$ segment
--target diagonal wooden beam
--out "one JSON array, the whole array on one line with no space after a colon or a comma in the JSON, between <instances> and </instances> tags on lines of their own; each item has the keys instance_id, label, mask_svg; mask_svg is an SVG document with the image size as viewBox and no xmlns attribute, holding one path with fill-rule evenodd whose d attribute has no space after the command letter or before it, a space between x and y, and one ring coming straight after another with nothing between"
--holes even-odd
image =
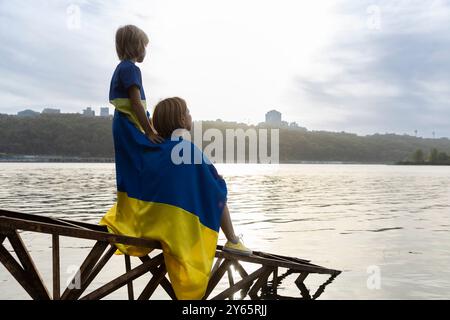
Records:
<instances>
[{"instance_id":1,"label":"diagonal wooden beam","mask_svg":"<svg viewBox=\"0 0 450 320\"><path fill-rule=\"evenodd\" d=\"M262 286L267 284L267 280L270 275L274 270L273 268L269 267L264 267L264 269L262 273L257 280L248 293L248 294L252 300L254 300L258 299L257 293L258 293Z\"/></svg>"},{"instance_id":2,"label":"diagonal wooden beam","mask_svg":"<svg viewBox=\"0 0 450 320\"><path fill-rule=\"evenodd\" d=\"M233 262L233 264L235 268L238 272L240 275L242 280L248 276L248 274L241 264L240 264L237 260ZM248 284L248 285L241 290L241 299L244 299L251 287L251 283Z\"/></svg>"},{"instance_id":3,"label":"diagonal wooden beam","mask_svg":"<svg viewBox=\"0 0 450 320\"><path fill-rule=\"evenodd\" d=\"M32 285L39 294L40 299L50 300L50 296L48 291L43 281L40 276L34 263L19 234L15 230L10 233L6 235L11 244L18 258L22 265L24 270L28 275L30 281Z\"/></svg>"},{"instance_id":4,"label":"diagonal wooden beam","mask_svg":"<svg viewBox=\"0 0 450 320\"><path fill-rule=\"evenodd\" d=\"M165 276L161 279L160 284L172 300L177 300L177 298L172 286L169 280L165 277ZM158 269L156 266L153 266L149 268L150 273L154 276L157 273ZM150 260L150 257L147 255L139 258L143 262Z\"/></svg>"},{"instance_id":5,"label":"diagonal wooden beam","mask_svg":"<svg viewBox=\"0 0 450 320\"><path fill-rule=\"evenodd\" d=\"M225 259L219 267L215 273L211 274L205 294L203 298L201 299L206 300L210 294L214 289L217 285L230 265L231 265L233 261L231 260Z\"/></svg>"},{"instance_id":6,"label":"diagonal wooden beam","mask_svg":"<svg viewBox=\"0 0 450 320\"><path fill-rule=\"evenodd\" d=\"M259 277L264 273L265 267L261 267L244 279L243 279L235 284L234 286L227 289L213 298L211 299L214 300L222 300L228 297L232 294L240 290L244 287L249 283L252 283L255 279Z\"/></svg>"},{"instance_id":7,"label":"diagonal wooden beam","mask_svg":"<svg viewBox=\"0 0 450 320\"><path fill-rule=\"evenodd\" d=\"M319 287L315 293L313 294L312 299L314 300L318 298L324 291L327 285L328 285L338 276L336 275L332 275L327 281L320 286Z\"/></svg>"},{"instance_id":8,"label":"diagonal wooden beam","mask_svg":"<svg viewBox=\"0 0 450 320\"><path fill-rule=\"evenodd\" d=\"M163 260L163 256L162 253L152 259L145 262L139 266L113 280L87 295L82 298L82 300L94 300L101 299L107 295L111 293L133 280L148 272L149 271L149 267L161 264Z\"/></svg>"},{"instance_id":9,"label":"diagonal wooden beam","mask_svg":"<svg viewBox=\"0 0 450 320\"><path fill-rule=\"evenodd\" d=\"M30 296L33 299L37 300L42 299L41 295L32 284L30 280L28 275L22 267L6 249L3 245L0 244L0 261L10 273L22 287Z\"/></svg>"},{"instance_id":10,"label":"diagonal wooden beam","mask_svg":"<svg viewBox=\"0 0 450 320\"><path fill-rule=\"evenodd\" d=\"M215 273L222 262L223 260L223 258L217 258L215 263L211 271L211 274L214 274Z\"/></svg>"},{"instance_id":11,"label":"diagonal wooden beam","mask_svg":"<svg viewBox=\"0 0 450 320\"><path fill-rule=\"evenodd\" d=\"M301 293L301 296L306 300L311 300L310 292L304 283L304 281L309 274L308 272L301 272L299 276L295 281L295 283L299 289Z\"/></svg>"},{"instance_id":12,"label":"diagonal wooden beam","mask_svg":"<svg viewBox=\"0 0 450 320\"><path fill-rule=\"evenodd\" d=\"M167 271L166 270L165 264L163 263L158 269L144 289L141 294L138 298L138 300L147 300L150 298L165 275Z\"/></svg>"},{"instance_id":13,"label":"diagonal wooden beam","mask_svg":"<svg viewBox=\"0 0 450 320\"><path fill-rule=\"evenodd\" d=\"M92 272L92 270L104 252L109 243L102 241L97 241L84 261L80 267L79 272L75 275L70 284L65 290L61 298L63 300L74 300L79 298L85 290L87 286L93 278L89 277ZM80 288L71 288L74 280L76 281L76 277L80 277ZM87 279L90 279L89 283L86 286Z\"/></svg>"}]
</instances>

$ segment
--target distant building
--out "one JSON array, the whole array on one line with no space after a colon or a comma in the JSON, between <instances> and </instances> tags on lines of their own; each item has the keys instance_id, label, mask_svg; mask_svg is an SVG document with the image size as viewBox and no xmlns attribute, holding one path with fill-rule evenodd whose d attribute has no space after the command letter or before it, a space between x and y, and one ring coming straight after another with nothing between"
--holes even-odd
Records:
<instances>
[{"instance_id":1,"label":"distant building","mask_svg":"<svg viewBox=\"0 0 450 320\"><path fill-rule=\"evenodd\" d=\"M31 117L39 115L39 112L38 112L28 109L21 111L17 113L17 116L22 117Z\"/></svg>"},{"instance_id":2,"label":"distant building","mask_svg":"<svg viewBox=\"0 0 450 320\"><path fill-rule=\"evenodd\" d=\"M109 108L107 107L103 107L101 108L100 109L100 116L103 117L109 117Z\"/></svg>"},{"instance_id":3,"label":"distant building","mask_svg":"<svg viewBox=\"0 0 450 320\"><path fill-rule=\"evenodd\" d=\"M270 110L272 111L267 112L265 116L265 120L266 124L277 126L282 126L281 113L275 110Z\"/></svg>"},{"instance_id":4,"label":"distant building","mask_svg":"<svg viewBox=\"0 0 450 320\"><path fill-rule=\"evenodd\" d=\"M298 128L299 126L296 122L292 122L288 125L292 128Z\"/></svg>"},{"instance_id":5,"label":"distant building","mask_svg":"<svg viewBox=\"0 0 450 320\"><path fill-rule=\"evenodd\" d=\"M91 109L93 108L89 107L84 110L83 111L83 115L85 116L94 117L95 115L95 111Z\"/></svg>"},{"instance_id":6,"label":"distant building","mask_svg":"<svg viewBox=\"0 0 450 320\"><path fill-rule=\"evenodd\" d=\"M42 112L42 114L58 114L60 113L60 109L48 108L44 108Z\"/></svg>"}]
</instances>

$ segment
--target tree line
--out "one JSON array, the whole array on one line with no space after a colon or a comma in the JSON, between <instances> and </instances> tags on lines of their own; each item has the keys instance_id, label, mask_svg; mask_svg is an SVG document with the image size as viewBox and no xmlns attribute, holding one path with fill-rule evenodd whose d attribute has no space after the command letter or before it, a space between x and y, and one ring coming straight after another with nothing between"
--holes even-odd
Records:
<instances>
[{"instance_id":1,"label":"tree line","mask_svg":"<svg viewBox=\"0 0 450 320\"><path fill-rule=\"evenodd\" d=\"M450 154L450 140L446 138L436 139L429 139L419 138L407 135L387 134L376 134L364 136L343 132L311 131L289 128L279 128L279 160L283 163L310 162L318 161L323 162L391 163L402 161L412 161L415 156L420 160L420 152L416 155L417 150L434 150L428 158L443 161L445 155ZM33 117L21 117L0 114L0 157L7 157L11 155L29 155L106 158L114 158L114 151L111 118L93 117L88 117L78 114L43 114ZM265 129L270 132L270 128L263 125L256 125L219 121L202 121L202 132L211 128L219 129L225 138L226 129L258 130ZM422 159L428 159L423 154ZM206 141L203 146L207 145Z\"/></svg>"}]
</instances>

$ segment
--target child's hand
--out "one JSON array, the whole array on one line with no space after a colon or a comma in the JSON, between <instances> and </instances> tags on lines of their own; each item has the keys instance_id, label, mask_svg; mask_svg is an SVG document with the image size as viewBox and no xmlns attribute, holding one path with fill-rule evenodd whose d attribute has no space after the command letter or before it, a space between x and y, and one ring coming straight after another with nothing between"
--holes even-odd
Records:
<instances>
[{"instance_id":1,"label":"child's hand","mask_svg":"<svg viewBox=\"0 0 450 320\"><path fill-rule=\"evenodd\" d=\"M158 135L154 133L151 133L146 136L154 143L160 143L164 141L164 139Z\"/></svg>"}]
</instances>

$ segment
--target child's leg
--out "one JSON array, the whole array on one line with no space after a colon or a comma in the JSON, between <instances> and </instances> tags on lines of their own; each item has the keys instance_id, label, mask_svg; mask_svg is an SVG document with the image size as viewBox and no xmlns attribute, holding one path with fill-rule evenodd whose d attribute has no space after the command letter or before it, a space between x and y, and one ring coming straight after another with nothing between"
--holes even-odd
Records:
<instances>
[{"instance_id":1,"label":"child's leg","mask_svg":"<svg viewBox=\"0 0 450 320\"><path fill-rule=\"evenodd\" d=\"M228 241L230 241L236 244L239 240L239 238L235 235L230 215L227 205L225 205L222 215L221 222L221 227Z\"/></svg>"}]
</instances>

